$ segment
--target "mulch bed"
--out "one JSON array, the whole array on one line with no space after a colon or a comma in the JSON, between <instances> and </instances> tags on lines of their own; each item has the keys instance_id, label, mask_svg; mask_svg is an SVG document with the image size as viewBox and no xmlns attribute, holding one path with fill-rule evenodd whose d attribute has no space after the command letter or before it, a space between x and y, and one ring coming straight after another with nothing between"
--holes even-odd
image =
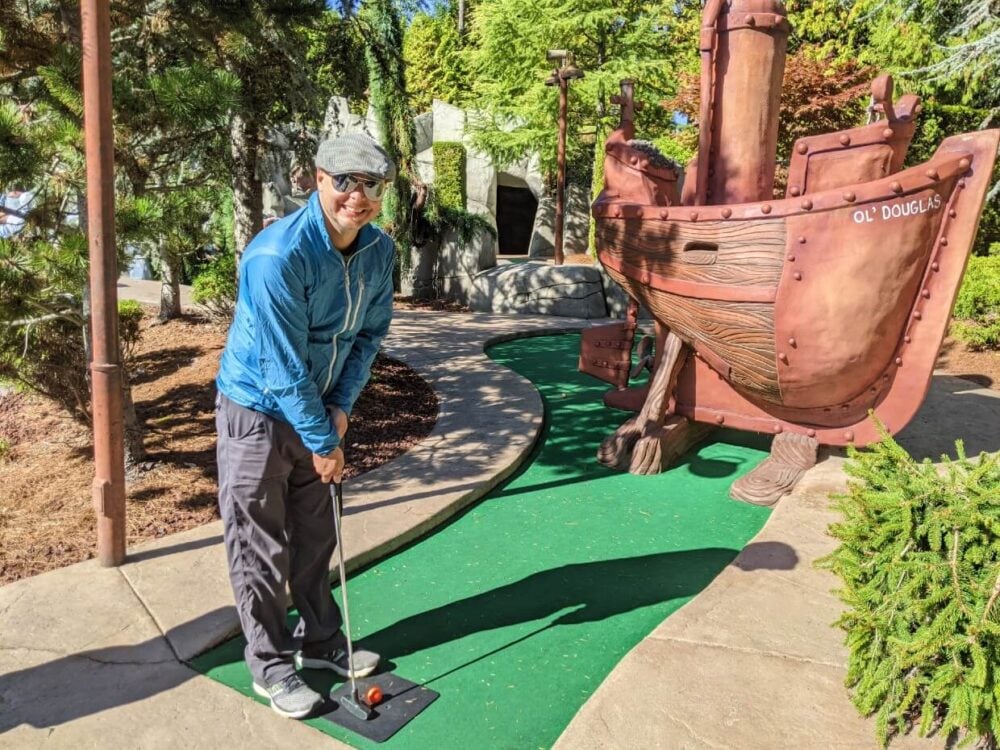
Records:
<instances>
[{"instance_id":1,"label":"mulch bed","mask_svg":"<svg viewBox=\"0 0 1000 750\"><path fill-rule=\"evenodd\" d=\"M154 323L155 309L149 308L144 323L143 335L130 369L137 415L145 430L146 468L127 488L128 545L132 546L217 519L214 405L214 379L225 338L224 331L206 319L190 316L159 325ZM93 557L96 553L91 488L94 473L90 429L71 420L56 404L34 394L8 393L0 397L0 573L0 584ZM404 364L379 355L369 383L356 404L346 442L346 478L358 476L402 454L430 432L437 418L438 400L430 386Z\"/></svg>"}]
</instances>

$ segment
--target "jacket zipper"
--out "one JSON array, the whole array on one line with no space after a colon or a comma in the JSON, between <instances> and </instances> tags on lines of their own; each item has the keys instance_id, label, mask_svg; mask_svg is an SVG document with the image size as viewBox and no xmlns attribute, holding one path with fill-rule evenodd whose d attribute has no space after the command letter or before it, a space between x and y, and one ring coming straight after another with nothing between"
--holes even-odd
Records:
<instances>
[{"instance_id":1,"label":"jacket zipper","mask_svg":"<svg viewBox=\"0 0 1000 750\"><path fill-rule=\"evenodd\" d=\"M332 371L339 353L338 338L353 325L352 318L356 321L357 314L360 310L360 303L357 311L352 311L353 302L350 287L350 278L349 271L350 263L363 252L378 242L378 237L363 248L358 250L345 260L342 254L336 252L344 266L344 279L347 302L344 325L340 331L334 335L332 342L332 354L325 383L320 397L325 396L329 388L332 377ZM359 303L364 289L364 278L362 272L359 299Z\"/></svg>"},{"instance_id":2,"label":"jacket zipper","mask_svg":"<svg viewBox=\"0 0 1000 750\"><path fill-rule=\"evenodd\" d=\"M365 278L364 271L362 270L359 281L359 290L357 298L358 303L355 307L353 318L348 328L353 329L357 323L358 317L361 310L362 304L361 304L364 298L365 284Z\"/></svg>"}]
</instances>

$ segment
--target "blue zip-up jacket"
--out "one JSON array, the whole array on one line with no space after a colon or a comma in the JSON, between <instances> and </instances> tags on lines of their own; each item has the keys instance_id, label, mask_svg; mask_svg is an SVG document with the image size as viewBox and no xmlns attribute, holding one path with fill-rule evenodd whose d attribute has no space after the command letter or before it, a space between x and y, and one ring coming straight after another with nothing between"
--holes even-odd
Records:
<instances>
[{"instance_id":1,"label":"blue zip-up jacket","mask_svg":"<svg viewBox=\"0 0 1000 750\"><path fill-rule=\"evenodd\" d=\"M317 193L313 194L304 208L262 230L247 247L240 261L239 297L216 382L219 391L238 404L290 423L313 454L328 455L340 442L325 407L339 407L349 415L370 374L370 368L391 321L395 248L391 239L378 228L367 224L359 233L355 252L346 258L331 244Z\"/></svg>"}]
</instances>

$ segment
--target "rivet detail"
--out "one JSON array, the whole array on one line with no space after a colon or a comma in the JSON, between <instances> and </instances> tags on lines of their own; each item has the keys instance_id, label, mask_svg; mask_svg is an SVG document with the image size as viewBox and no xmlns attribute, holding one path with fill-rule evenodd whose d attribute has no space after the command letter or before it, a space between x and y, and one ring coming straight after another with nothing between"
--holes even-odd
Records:
<instances>
[{"instance_id":1,"label":"rivet detail","mask_svg":"<svg viewBox=\"0 0 1000 750\"><path fill-rule=\"evenodd\" d=\"M856 195L853 191L845 192L843 196L845 201L853 203L856 199Z\"/></svg>"},{"instance_id":2,"label":"rivet detail","mask_svg":"<svg viewBox=\"0 0 1000 750\"><path fill-rule=\"evenodd\" d=\"M811 210L813 207L813 202L807 199L802 202L801 205L802 208L807 211Z\"/></svg>"},{"instance_id":3,"label":"rivet detail","mask_svg":"<svg viewBox=\"0 0 1000 750\"><path fill-rule=\"evenodd\" d=\"M797 343L796 338L792 337L788 339L788 341L789 345L793 348L797 348Z\"/></svg>"},{"instance_id":4,"label":"rivet detail","mask_svg":"<svg viewBox=\"0 0 1000 750\"><path fill-rule=\"evenodd\" d=\"M772 210L772 208L769 204L765 204L761 206L761 212L765 214L770 214Z\"/></svg>"},{"instance_id":5,"label":"rivet detail","mask_svg":"<svg viewBox=\"0 0 1000 750\"><path fill-rule=\"evenodd\" d=\"M894 135L894 131L890 128L883 129L882 135L884 139L891 139Z\"/></svg>"},{"instance_id":6,"label":"rivet detail","mask_svg":"<svg viewBox=\"0 0 1000 750\"><path fill-rule=\"evenodd\" d=\"M801 193L801 188L798 186L791 186L789 189L789 194L794 197L798 197Z\"/></svg>"},{"instance_id":7,"label":"rivet detail","mask_svg":"<svg viewBox=\"0 0 1000 750\"><path fill-rule=\"evenodd\" d=\"M730 218L732 214L732 210L729 208L724 208L721 213L722 213L723 218L726 219Z\"/></svg>"},{"instance_id":8,"label":"rivet detail","mask_svg":"<svg viewBox=\"0 0 1000 750\"><path fill-rule=\"evenodd\" d=\"M851 143L851 137L846 134L842 134L839 139L840 143L844 146L849 146Z\"/></svg>"},{"instance_id":9,"label":"rivet detail","mask_svg":"<svg viewBox=\"0 0 1000 750\"><path fill-rule=\"evenodd\" d=\"M927 177L933 180L939 180L939 173L934 169L929 169L924 173Z\"/></svg>"},{"instance_id":10,"label":"rivet detail","mask_svg":"<svg viewBox=\"0 0 1000 750\"><path fill-rule=\"evenodd\" d=\"M893 192L898 194L903 192L903 187L898 181L894 181L890 187Z\"/></svg>"},{"instance_id":11,"label":"rivet detail","mask_svg":"<svg viewBox=\"0 0 1000 750\"><path fill-rule=\"evenodd\" d=\"M803 155L807 153L809 149L807 144L801 142L796 148L798 153Z\"/></svg>"},{"instance_id":12,"label":"rivet detail","mask_svg":"<svg viewBox=\"0 0 1000 750\"><path fill-rule=\"evenodd\" d=\"M800 281L802 278L802 273L800 272L794 272L793 277L796 281Z\"/></svg>"}]
</instances>

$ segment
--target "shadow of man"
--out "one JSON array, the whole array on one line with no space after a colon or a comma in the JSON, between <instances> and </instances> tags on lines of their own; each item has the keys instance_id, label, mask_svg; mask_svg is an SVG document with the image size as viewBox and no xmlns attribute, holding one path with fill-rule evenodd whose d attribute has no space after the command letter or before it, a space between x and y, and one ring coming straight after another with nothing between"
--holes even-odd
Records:
<instances>
[{"instance_id":1,"label":"shadow of man","mask_svg":"<svg viewBox=\"0 0 1000 750\"><path fill-rule=\"evenodd\" d=\"M365 645L390 659L415 653L479 632L529 622L556 615L544 629L597 621L640 608L689 597L703 590L736 556L739 551L725 548L706 548L571 564L538 572L509 584L408 617L365 638ZM790 546L776 542L749 544L740 559L739 569L746 571L763 568L788 570L796 565L799 557Z\"/></svg>"}]
</instances>

